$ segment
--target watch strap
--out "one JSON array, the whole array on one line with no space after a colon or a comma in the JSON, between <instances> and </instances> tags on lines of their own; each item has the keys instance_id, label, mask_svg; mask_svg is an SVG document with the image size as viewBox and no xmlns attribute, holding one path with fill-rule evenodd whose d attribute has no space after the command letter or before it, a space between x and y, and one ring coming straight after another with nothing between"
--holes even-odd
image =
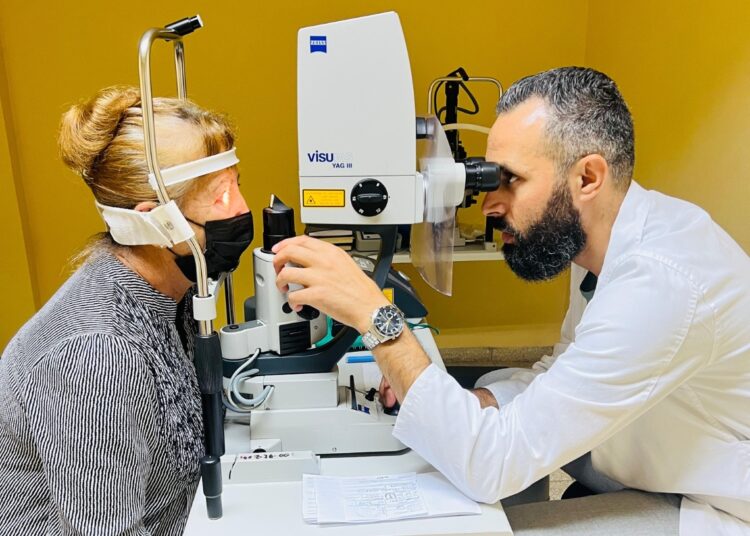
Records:
<instances>
[{"instance_id":1,"label":"watch strap","mask_svg":"<svg viewBox=\"0 0 750 536\"><path fill-rule=\"evenodd\" d=\"M371 333L369 331L362 334L362 340L363 344L367 350L373 350L376 346L382 342Z\"/></svg>"}]
</instances>

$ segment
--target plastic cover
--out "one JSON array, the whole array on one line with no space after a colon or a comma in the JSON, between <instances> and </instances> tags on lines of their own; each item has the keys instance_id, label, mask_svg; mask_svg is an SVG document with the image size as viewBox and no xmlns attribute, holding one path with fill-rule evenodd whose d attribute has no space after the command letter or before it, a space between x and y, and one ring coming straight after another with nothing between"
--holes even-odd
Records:
<instances>
[{"instance_id":1,"label":"plastic cover","mask_svg":"<svg viewBox=\"0 0 750 536\"><path fill-rule=\"evenodd\" d=\"M452 292L453 253L456 207L459 203L465 186L459 183L457 173L457 165L454 161L448 140L438 119L434 117L427 117L427 138L419 142L419 168L424 180L425 205L423 222L412 226L411 233L411 253L412 263L430 286L442 294L450 296ZM459 201L455 202L458 191Z\"/></svg>"}]
</instances>

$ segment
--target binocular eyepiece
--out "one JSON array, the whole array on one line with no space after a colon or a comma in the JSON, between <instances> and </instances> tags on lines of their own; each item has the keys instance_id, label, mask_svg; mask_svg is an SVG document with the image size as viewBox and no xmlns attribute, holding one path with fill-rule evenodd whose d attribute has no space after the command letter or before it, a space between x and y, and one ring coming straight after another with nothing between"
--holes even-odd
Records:
<instances>
[{"instance_id":1,"label":"binocular eyepiece","mask_svg":"<svg viewBox=\"0 0 750 536\"><path fill-rule=\"evenodd\" d=\"M485 161L484 159L477 157L471 157L466 159L464 163L466 179L465 180L465 189L475 195L481 192L488 192L496 190L500 185L500 167L497 163Z\"/></svg>"}]
</instances>

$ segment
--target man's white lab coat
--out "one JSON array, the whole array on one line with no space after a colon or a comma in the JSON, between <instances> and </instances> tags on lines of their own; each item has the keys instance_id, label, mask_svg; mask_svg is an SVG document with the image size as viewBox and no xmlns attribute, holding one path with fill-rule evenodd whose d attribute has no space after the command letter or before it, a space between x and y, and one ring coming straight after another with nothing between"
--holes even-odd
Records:
<instances>
[{"instance_id":1,"label":"man's white lab coat","mask_svg":"<svg viewBox=\"0 0 750 536\"><path fill-rule=\"evenodd\" d=\"M459 489L476 500L490 503L515 493L589 451L595 470L629 488L682 494L680 535L750 534L750 258L700 207L644 189L633 181L618 213L593 299L587 305L577 292L573 294L556 360L538 364L541 371L521 393L499 409L480 408L477 398L433 364L420 375L404 398L393 434L447 476Z\"/></svg>"}]
</instances>

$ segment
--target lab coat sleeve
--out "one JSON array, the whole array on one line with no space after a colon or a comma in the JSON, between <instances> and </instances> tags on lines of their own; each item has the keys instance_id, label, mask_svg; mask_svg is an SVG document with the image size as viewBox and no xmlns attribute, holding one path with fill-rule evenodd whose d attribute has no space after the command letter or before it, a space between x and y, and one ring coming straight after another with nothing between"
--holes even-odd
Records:
<instances>
[{"instance_id":1,"label":"lab coat sleeve","mask_svg":"<svg viewBox=\"0 0 750 536\"><path fill-rule=\"evenodd\" d=\"M581 282L588 271L572 263L570 275L570 298L568 308L562 324L559 341L553 346L552 353L544 356L529 368L511 368L494 370L484 375L477 380L475 387L489 389L500 406L510 403L519 394L525 390L538 375L547 371L558 357L563 353L574 339L575 328L578 324L586 307L586 301L579 289Z\"/></svg>"},{"instance_id":2,"label":"lab coat sleeve","mask_svg":"<svg viewBox=\"0 0 750 536\"><path fill-rule=\"evenodd\" d=\"M156 425L152 377L134 349L120 339L98 334L63 340L55 349L40 360L29 374L24 398L28 417L50 492L53 505L64 534L87 534L148 535L143 523L146 484L149 476L150 456L146 436L154 436ZM106 353L98 350L107 347Z\"/></svg>"},{"instance_id":3,"label":"lab coat sleeve","mask_svg":"<svg viewBox=\"0 0 750 536\"><path fill-rule=\"evenodd\" d=\"M520 491L535 481L594 448L641 415L689 378L710 360L713 347L713 317L700 307L701 293L689 276L658 259L642 255L632 255L612 268L608 281L600 283L596 296L589 304L575 333L575 339L547 372L538 376L523 393L502 408L481 408L476 397L462 388L447 374L431 365L417 378L404 399L393 434L440 471L464 493L475 500L491 503Z\"/></svg>"}]
</instances>

